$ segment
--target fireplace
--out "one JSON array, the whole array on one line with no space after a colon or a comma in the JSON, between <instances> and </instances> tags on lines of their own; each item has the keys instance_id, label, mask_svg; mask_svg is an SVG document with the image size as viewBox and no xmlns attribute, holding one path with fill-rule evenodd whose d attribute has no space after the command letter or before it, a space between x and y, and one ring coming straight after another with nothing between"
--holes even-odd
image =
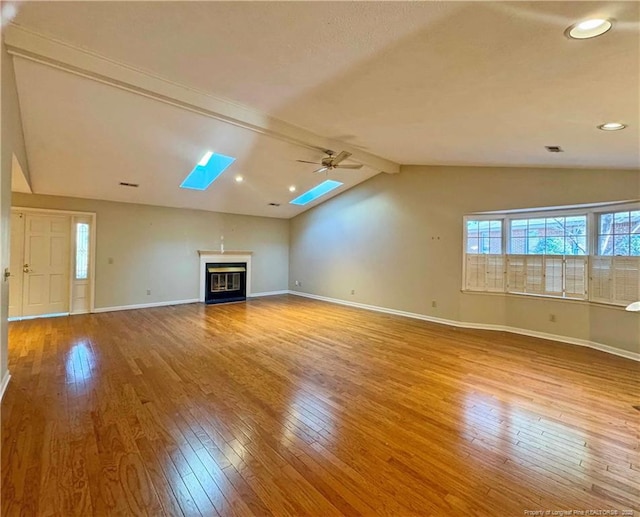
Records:
<instances>
[{"instance_id":1,"label":"fireplace","mask_svg":"<svg viewBox=\"0 0 640 517\"><path fill-rule=\"evenodd\" d=\"M244 276L244 294L236 293L238 298L243 300L252 296L252 251L226 251L224 252L216 250L197 250L199 257L199 295L198 300L204 303L220 303L215 301L208 301L207 293L211 293L210 285L208 288L208 282L211 282L211 275L208 271L208 267L240 267L244 266L246 270ZM220 288L222 278L218 278ZM212 300L221 299L218 296ZM219 290L216 294L222 294ZM232 282L230 287L234 287Z\"/></svg>"},{"instance_id":2,"label":"fireplace","mask_svg":"<svg viewBox=\"0 0 640 517\"><path fill-rule=\"evenodd\" d=\"M207 263L205 265L205 303L210 304L242 301L246 300L247 263L243 262L229 263L231 262L217 263Z\"/></svg>"}]
</instances>

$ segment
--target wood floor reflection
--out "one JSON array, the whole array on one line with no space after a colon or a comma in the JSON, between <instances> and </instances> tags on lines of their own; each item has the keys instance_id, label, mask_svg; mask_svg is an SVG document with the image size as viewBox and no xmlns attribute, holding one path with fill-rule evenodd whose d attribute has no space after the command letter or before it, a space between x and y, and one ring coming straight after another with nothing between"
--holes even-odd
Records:
<instances>
[{"instance_id":1,"label":"wood floor reflection","mask_svg":"<svg viewBox=\"0 0 640 517\"><path fill-rule=\"evenodd\" d=\"M405 318L373 313L285 295L224 306L189 305L10 323L9 365L12 379L2 403L2 516L213 515L349 515L520 516L538 510L640 510L639 412L631 406L640 404L640 364L585 348L507 334L454 329Z\"/></svg>"}]
</instances>

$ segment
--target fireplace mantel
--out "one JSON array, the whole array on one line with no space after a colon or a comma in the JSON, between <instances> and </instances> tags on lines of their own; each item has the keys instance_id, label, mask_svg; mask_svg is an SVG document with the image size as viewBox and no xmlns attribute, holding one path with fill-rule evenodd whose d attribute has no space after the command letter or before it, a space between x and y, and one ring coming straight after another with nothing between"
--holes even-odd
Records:
<instances>
[{"instance_id":1,"label":"fireplace mantel","mask_svg":"<svg viewBox=\"0 0 640 517\"><path fill-rule=\"evenodd\" d=\"M201 256L206 255L220 256L231 255L251 255L254 253L251 251L225 250L223 253L219 250L198 250L198 254Z\"/></svg>"},{"instance_id":2,"label":"fireplace mantel","mask_svg":"<svg viewBox=\"0 0 640 517\"><path fill-rule=\"evenodd\" d=\"M251 262L253 251L245 251L231 250L222 252L219 250L197 250L200 257L200 264L199 268L200 274L199 301L205 302L205 271L207 263L223 263L244 262L247 264L246 283L246 293L247 299L251 294Z\"/></svg>"}]
</instances>

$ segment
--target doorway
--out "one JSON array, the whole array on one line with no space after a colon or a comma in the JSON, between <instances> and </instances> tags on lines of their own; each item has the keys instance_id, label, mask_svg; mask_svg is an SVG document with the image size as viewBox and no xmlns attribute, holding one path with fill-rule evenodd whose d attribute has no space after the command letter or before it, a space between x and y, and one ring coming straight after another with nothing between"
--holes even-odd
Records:
<instances>
[{"instance_id":1,"label":"doorway","mask_svg":"<svg viewBox=\"0 0 640 517\"><path fill-rule=\"evenodd\" d=\"M46 210L15 208L11 213L10 283L9 288L9 319L19 319L90 312L93 307L93 282L94 274L93 261L95 214Z\"/></svg>"}]
</instances>

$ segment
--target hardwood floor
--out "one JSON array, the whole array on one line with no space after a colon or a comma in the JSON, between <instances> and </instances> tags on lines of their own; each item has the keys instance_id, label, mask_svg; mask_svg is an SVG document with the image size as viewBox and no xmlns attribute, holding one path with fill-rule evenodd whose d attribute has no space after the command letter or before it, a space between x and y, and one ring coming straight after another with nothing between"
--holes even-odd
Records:
<instances>
[{"instance_id":1,"label":"hardwood floor","mask_svg":"<svg viewBox=\"0 0 640 517\"><path fill-rule=\"evenodd\" d=\"M616 510L618 516L640 511L640 412L631 406L640 404L640 364L589 349L508 334L461 330L294 297L282 296L223 306L190 305L10 323L10 362L12 380L2 403L2 516L207 515L435 515L521 516L534 511Z\"/></svg>"}]
</instances>

